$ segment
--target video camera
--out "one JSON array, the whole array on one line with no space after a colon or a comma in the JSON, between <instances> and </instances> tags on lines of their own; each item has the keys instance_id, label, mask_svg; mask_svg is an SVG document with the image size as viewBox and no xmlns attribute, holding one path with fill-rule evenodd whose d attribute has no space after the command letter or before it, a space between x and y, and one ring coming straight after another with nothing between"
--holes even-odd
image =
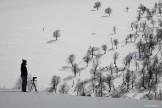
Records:
<instances>
[{"instance_id":1,"label":"video camera","mask_svg":"<svg viewBox=\"0 0 162 108\"><path fill-rule=\"evenodd\" d=\"M33 82L34 82L36 78L37 80L37 77L33 77Z\"/></svg>"}]
</instances>

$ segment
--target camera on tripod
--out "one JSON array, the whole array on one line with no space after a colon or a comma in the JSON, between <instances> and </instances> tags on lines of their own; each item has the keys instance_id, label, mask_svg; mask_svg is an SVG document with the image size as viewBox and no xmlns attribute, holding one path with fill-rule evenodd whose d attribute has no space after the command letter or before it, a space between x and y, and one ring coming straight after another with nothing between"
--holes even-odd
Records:
<instances>
[{"instance_id":1,"label":"camera on tripod","mask_svg":"<svg viewBox=\"0 0 162 108\"><path fill-rule=\"evenodd\" d=\"M31 81L31 85L30 92L34 86L36 93L37 91L37 90L35 82L37 78L38 77L33 77L33 79Z\"/></svg>"}]
</instances>

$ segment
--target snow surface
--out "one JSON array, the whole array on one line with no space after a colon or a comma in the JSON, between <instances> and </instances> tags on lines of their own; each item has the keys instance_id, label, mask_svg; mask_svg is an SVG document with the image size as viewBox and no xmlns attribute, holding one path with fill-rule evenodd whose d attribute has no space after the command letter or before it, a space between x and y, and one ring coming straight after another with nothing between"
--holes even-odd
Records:
<instances>
[{"instance_id":1,"label":"snow surface","mask_svg":"<svg viewBox=\"0 0 162 108\"><path fill-rule=\"evenodd\" d=\"M34 93L36 92L29 93L25 93L18 91L20 90L8 89L0 89L0 108L161 108L162 106L162 102L160 101L153 101L139 100L121 99L104 98L94 97L93 98L89 97L82 97L66 95L55 94L51 93L44 92Z\"/></svg>"},{"instance_id":2,"label":"snow surface","mask_svg":"<svg viewBox=\"0 0 162 108\"><path fill-rule=\"evenodd\" d=\"M29 62L27 66L29 73L33 76L38 76L38 81L39 89L44 89L49 86L51 79L53 75L58 75L64 78L69 75L73 73L62 71L61 67L67 65L66 61L70 53L71 54L75 54L77 59L77 63L81 62L82 58L85 54L89 46L94 46L99 47L104 44L107 44L109 50L111 47L110 38L117 39L120 41L119 47L116 51L121 54L119 59L123 58L126 53L134 51L131 46L121 47L123 44L122 42L127 35L131 31L130 26L130 22L135 21L137 8L141 3L149 7L152 7L156 0L100 0L102 4L102 8L97 11L94 10L93 6L96 0L41 0L0 0L0 88L12 88L14 84L20 75L20 69L21 59L25 59ZM104 66L112 62L112 56L115 52L113 51L103 58L101 58L105 60L101 64ZM61 30L61 36L56 42L52 36L53 32L58 29ZM105 17L104 9L110 6L113 10L113 14L109 17ZM84 79L89 76L86 76L87 71L84 71L79 78ZM113 26L117 26L117 34L113 35ZM126 12L125 7L129 5L130 9L129 12ZM45 27L45 31L41 30ZM95 35L91 36L93 32ZM119 66L121 64L119 61Z\"/></svg>"}]
</instances>

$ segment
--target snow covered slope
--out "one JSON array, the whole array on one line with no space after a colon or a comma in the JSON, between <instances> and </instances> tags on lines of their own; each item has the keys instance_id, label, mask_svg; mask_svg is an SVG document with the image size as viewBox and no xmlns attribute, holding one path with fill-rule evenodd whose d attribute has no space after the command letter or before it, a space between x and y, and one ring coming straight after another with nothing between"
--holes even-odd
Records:
<instances>
[{"instance_id":1,"label":"snow covered slope","mask_svg":"<svg viewBox=\"0 0 162 108\"><path fill-rule=\"evenodd\" d=\"M23 93L17 90L11 89L0 89L0 108L148 108L146 107L153 108L160 108L162 107L162 103L159 101L141 101L137 100L121 99L100 98L98 98L92 97L94 98L86 97L81 97L66 95L55 94L49 93L39 92L41 93L33 93L35 92L29 93Z\"/></svg>"},{"instance_id":2,"label":"snow covered slope","mask_svg":"<svg viewBox=\"0 0 162 108\"><path fill-rule=\"evenodd\" d=\"M141 3L151 8L156 0L136 0L100 0L102 3L102 7L99 11L95 11L93 7L95 0L40 0L0 0L0 66L0 87L12 87L20 74L20 69L21 59L25 59L29 62L27 66L30 75L38 77L38 82L39 88L44 88L48 87L50 82L53 75L59 75L62 79L69 75L73 73L61 71L61 67L67 65L66 61L70 53L71 54L75 54L77 59L76 62L80 62L85 54L89 46L94 46L99 47L104 44L107 44L109 50L111 47L111 38L120 40L119 47L116 51L118 51L120 55L120 62L125 55L126 54L134 50L131 46L121 47L123 44L122 42L130 31L130 23L136 19L136 15L137 7ZM113 62L112 57L114 51L113 51L108 53L102 61L103 66L107 65L112 62ZM110 6L113 10L111 17L105 17L104 9ZM53 32L58 29L61 31L61 37L56 41L52 36ZM89 69L81 74L80 78L85 79ZM113 31L112 30L113 26L117 26L117 34L113 35ZM129 5L130 9L129 12L126 12L125 7ZM45 31L41 30L45 27ZM96 35L92 35L93 32ZM119 67L121 64L119 61Z\"/></svg>"}]
</instances>

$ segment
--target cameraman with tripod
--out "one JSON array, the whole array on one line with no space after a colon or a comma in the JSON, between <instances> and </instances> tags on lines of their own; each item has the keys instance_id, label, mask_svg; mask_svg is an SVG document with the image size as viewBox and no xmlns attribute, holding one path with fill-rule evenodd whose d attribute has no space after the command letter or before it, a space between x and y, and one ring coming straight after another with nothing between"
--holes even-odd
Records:
<instances>
[{"instance_id":1,"label":"cameraman with tripod","mask_svg":"<svg viewBox=\"0 0 162 108\"><path fill-rule=\"evenodd\" d=\"M27 83L27 79L28 73L26 65L27 65L27 61L23 59L22 60L21 67L21 71L22 85L22 90L23 92L27 92L26 89ZM38 77L33 77L32 81L31 79L30 87L29 91L31 91L34 86L36 93L37 91L37 90L35 82L37 78Z\"/></svg>"}]
</instances>

